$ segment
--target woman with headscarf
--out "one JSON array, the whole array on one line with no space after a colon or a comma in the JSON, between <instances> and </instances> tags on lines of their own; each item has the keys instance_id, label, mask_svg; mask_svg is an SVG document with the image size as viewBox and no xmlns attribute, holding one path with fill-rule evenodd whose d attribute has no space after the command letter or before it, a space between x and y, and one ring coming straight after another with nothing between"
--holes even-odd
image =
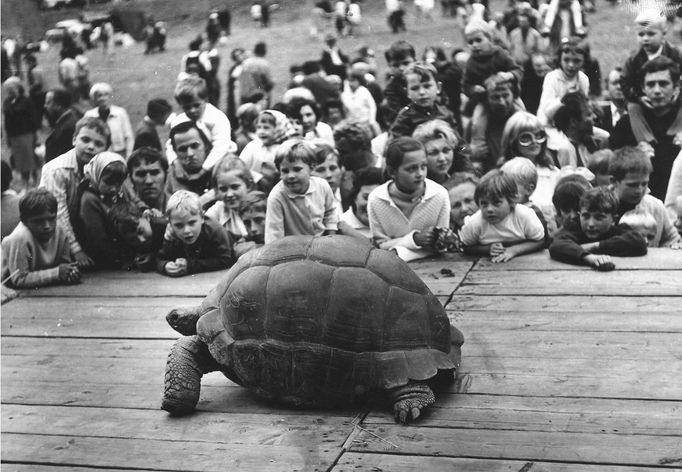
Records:
<instances>
[{"instance_id":1,"label":"woman with headscarf","mask_svg":"<svg viewBox=\"0 0 682 472\"><path fill-rule=\"evenodd\" d=\"M41 163L34 151L36 143L36 133L39 127L33 106L29 98L27 97L20 79L14 76L7 79L3 84L4 91L3 112L7 140L11 153L10 163L13 170L21 174L23 188L29 189L32 176L34 180L34 186L38 183Z\"/></svg>"}]
</instances>

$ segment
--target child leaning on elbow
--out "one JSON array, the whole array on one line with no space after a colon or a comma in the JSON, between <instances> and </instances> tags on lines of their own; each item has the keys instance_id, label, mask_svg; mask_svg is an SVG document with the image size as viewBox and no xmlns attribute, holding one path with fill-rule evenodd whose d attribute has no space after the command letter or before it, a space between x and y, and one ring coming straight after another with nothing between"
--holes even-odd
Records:
<instances>
[{"instance_id":1,"label":"child leaning on elbow","mask_svg":"<svg viewBox=\"0 0 682 472\"><path fill-rule=\"evenodd\" d=\"M57 225L57 200L47 188L30 189L19 201L20 223L2 242L3 264L3 279L8 279L9 284L17 288L26 288L61 283L73 284L80 281L81 274L77 263L73 262L69 243L63 229Z\"/></svg>"},{"instance_id":2,"label":"child leaning on elbow","mask_svg":"<svg viewBox=\"0 0 682 472\"><path fill-rule=\"evenodd\" d=\"M169 220L170 238L164 239L163 244L156 257L156 267L160 273L173 277L177 277L194 273L220 270L230 267L235 261L232 245L228 234L217 222L204 217L198 194L185 190L179 190L168 199L166 212Z\"/></svg>"},{"instance_id":3,"label":"child leaning on elbow","mask_svg":"<svg viewBox=\"0 0 682 472\"><path fill-rule=\"evenodd\" d=\"M586 191L581 198L579 215L566 221L562 229L556 235L549 249L550 255L555 260L577 265L588 265L600 271L609 271L615 269L615 265L610 256L617 256L624 257L645 255L647 251L647 238L638 231L625 224L615 224L619 203L617 197L612 190L602 187L596 187Z\"/></svg>"},{"instance_id":4,"label":"child leaning on elbow","mask_svg":"<svg viewBox=\"0 0 682 472\"><path fill-rule=\"evenodd\" d=\"M460 233L464 251L471 254L490 255L493 263L506 262L517 256L541 250L544 246L545 231L541 222L534 210L526 206L517 204L517 184L513 178L495 170L486 174L477 185L474 195L479 209L465 224Z\"/></svg>"}]
</instances>

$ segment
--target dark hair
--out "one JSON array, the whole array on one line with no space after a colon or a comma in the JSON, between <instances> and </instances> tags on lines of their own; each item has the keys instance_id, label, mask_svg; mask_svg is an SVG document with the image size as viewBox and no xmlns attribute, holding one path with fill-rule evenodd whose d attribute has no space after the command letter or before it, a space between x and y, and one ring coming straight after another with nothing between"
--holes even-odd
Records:
<instances>
[{"instance_id":1,"label":"dark hair","mask_svg":"<svg viewBox=\"0 0 682 472\"><path fill-rule=\"evenodd\" d=\"M318 60L309 60L309 61L305 61L302 65L302 70L303 74L307 75L316 73L320 71L321 71L321 66Z\"/></svg>"},{"instance_id":2,"label":"dark hair","mask_svg":"<svg viewBox=\"0 0 682 472\"><path fill-rule=\"evenodd\" d=\"M75 126L74 131L74 138L78 135L81 129L85 128L93 130L105 138L105 149L109 147L111 143L111 133L110 129L107 124L98 117L91 117L85 116L78 121Z\"/></svg>"},{"instance_id":3,"label":"dark hair","mask_svg":"<svg viewBox=\"0 0 682 472\"><path fill-rule=\"evenodd\" d=\"M277 170L280 170L280 166L283 161L292 162L299 160L308 165L312 169L315 162L315 151L310 143L301 139L288 139L282 143L276 152L275 159L275 163Z\"/></svg>"},{"instance_id":4,"label":"dark hair","mask_svg":"<svg viewBox=\"0 0 682 472\"><path fill-rule=\"evenodd\" d=\"M62 88L55 88L47 91L52 94L52 102L60 107L60 108L65 109L69 108L73 103L73 95L68 91Z\"/></svg>"},{"instance_id":5,"label":"dark hair","mask_svg":"<svg viewBox=\"0 0 682 472\"><path fill-rule=\"evenodd\" d=\"M401 60L409 57L415 60L416 54L414 47L408 42L404 40L398 40L392 44L384 53L386 61L390 63L391 62L397 60Z\"/></svg>"},{"instance_id":6,"label":"dark hair","mask_svg":"<svg viewBox=\"0 0 682 472\"><path fill-rule=\"evenodd\" d=\"M147 104L147 109L146 113L152 120L156 120L162 118L168 114L172 111L172 107L168 101L164 99L160 98L150 100Z\"/></svg>"},{"instance_id":7,"label":"dark hair","mask_svg":"<svg viewBox=\"0 0 682 472\"><path fill-rule=\"evenodd\" d=\"M554 122L557 129L561 131L566 131L570 126L571 120L579 120L583 117L583 112L587 110L589 106L589 99L581 92L577 91L575 92L569 92L562 97L560 106L557 110L554 116Z\"/></svg>"},{"instance_id":8,"label":"dark hair","mask_svg":"<svg viewBox=\"0 0 682 472\"><path fill-rule=\"evenodd\" d=\"M366 79L364 74L358 71L351 71L349 75L348 76L348 80L356 80L362 86L366 86L367 84Z\"/></svg>"},{"instance_id":9,"label":"dark hair","mask_svg":"<svg viewBox=\"0 0 682 472\"><path fill-rule=\"evenodd\" d=\"M492 170L483 176L476 187L474 194L474 198L477 204L484 198L492 200L500 200L505 199L511 204L515 203L518 197L518 190L516 181L512 176L503 173L498 170Z\"/></svg>"},{"instance_id":10,"label":"dark hair","mask_svg":"<svg viewBox=\"0 0 682 472\"><path fill-rule=\"evenodd\" d=\"M57 201L54 195L48 190L42 187L28 190L24 196L19 200L19 206L20 220L25 223L27 219L46 211L54 213L56 218L57 208Z\"/></svg>"},{"instance_id":11,"label":"dark hair","mask_svg":"<svg viewBox=\"0 0 682 472\"><path fill-rule=\"evenodd\" d=\"M673 86L678 86L680 82L680 69L679 65L667 56L660 55L646 62L640 69L640 82L643 86L646 74L669 70L671 78Z\"/></svg>"},{"instance_id":12,"label":"dark hair","mask_svg":"<svg viewBox=\"0 0 682 472\"><path fill-rule=\"evenodd\" d=\"M263 92L257 91L255 92L244 99L243 103L252 103L254 104L264 99L266 96Z\"/></svg>"},{"instance_id":13,"label":"dark hair","mask_svg":"<svg viewBox=\"0 0 682 472\"><path fill-rule=\"evenodd\" d=\"M343 105L341 101L337 99L328 99L323 105L323 111L325 115L329 115L328 114L331 109L337 108L341 110L344 117L345 113Z\"/></svg>"},{"instance_id":14,"label":"dark hair","mask_svg":"<svg viewBox=\"0 0 682 472\"><path fill-rule=\"evenodd\" d=\"M573 210L578 212L580 208L580 198L591 186L590 182L585 178L578 174L574 174L561 178L556 184L552 198L552 202L556 210L566 212Z\"/></svg>"},{"instance_id":15,"label":"dark hair","mask_svg":"<svg viewBox=\"0 0 682 472\"><path fill-rule=\"evenodd\" d=\"M434 51L436 58L437 61L442 62L447 61L447 57L443 48L439 46L427 46L424 50L422 57L422 60L426 60L426 55L429 50Z\"/></svg>"},{"instance_id":16,"label":"dark hair","mask_svg":"<svg viewBox=\"0 0 682 472\"><path fill-rule=\"evenodd\" d=\"M1 169L0 173L1 179L1 191L4 192L9 189L13 177L11 168L8 162L2 159L1 164Z\"/></svg>"},{"instance_id":17,"label":"dark hair","mask_svg":"<svg viewBox=\"0 0 682 472\"><path fill-rule=\"evenodd\" d=\"M564 53L570 53L579 54L583 56L585 61L588 57L589 51L586 51L586 43L580 37L574 36L566 40L565 40L557 47L556 60L558 67L560 67L561 59Z\"/></svg>"},{"instance_id":18,"label":"dark hair","mask_svg":"<svg viewBox=\"0 0 682 472\"><path fill-rule=\"evenodd\" d=\"M240 47L236 47L238 48L235 48L231 51L230 56L233 61L236 61L237 57L238 54L242 54L246 51L242 48Z\"/></svg>"},{"instance_id":19,"label":"dark hair","mask_svg":"<svg viewBox=\"0 0 682 472\"><path fill-rule=\"evenodd\" d=\"M261 57L266 55L267 49L266 43L261 41L261 42L256 43L254 47L254 54Z\"/></svg>"},{"instance_id":20,"label":"dark hair","mask_svg":"<svg viewBox=\"0 0 682 472\"><path fill-rule=\"evenodd\" d=\"M241 201L239 211L240 215L250 210L266 212L267 203L267 194L261 191L253 190L248 192L244 199Z\"/></svg>"},{"instance_id":21,"label":"dark hair","mask_svg":"<svg viewBox=\"0 0 682 472\"><path fill-rule=\"evenodd\" d=\"M364 124L358 122L345 120L336 125L334 129L334 140L339 151L339 164L349 171L354 171L360 168L365 167L373 163L374 159L371 149L371 138L368 130Z\"/></svg>"},{"instance_id":22,"label":"dark hair","mask_svg":"<svg viewBox=\"0 0 682 472\"><path fill-rule=\"evenodd\" d=\"M207 155L211 151L212 145L210 141L203 132L197 126L193 121L184 121L172 127L170 131L169 136L172 146L175 151L176 147L175 138L176 135L185 133L192 129L196 130L205 146L205 151Z\"/></svg>"},{"instance_id":23,"label":"dark hair","mask_svg":"<svg viewBox=\"0 0 682 472\"><path fill-rule=\"evenodd\" d=\"M115 231L120 235L132 232L136 232L142 213L138 205L131 201L123 199L113 205L109 211L108 216Z\"/></svg>"},{"instance_id":24,"label":"dark hair","mask_svg":"<svg viewBox=\"0 0 682 472\"><path fill-rule=\"evenodd\" d=\"M333 147L328 144L324 143L316 143L314 148L315 158L314 165L320 165L324 163L329 155L334 155L339 161L339 154L337 150Z\"/></svg>"},{"instance_id":25,"label":"dark hair","mask_svg":"<svg viewBox=\"0 0 682 472\"><path fill-rule=\"evenodd\" d=\"M642 150L633 146L626 146L619 149L615 150L614 155L609 164L609 173L614 181L620 181L624 179L628 173L645 174L650 174L653 168L650 160Z\"/></svg>"},{"instance_id":26,"label":"dark hair","mask_svg":"<svg viewBox=\"0 0 682 472\"><path fill-rule=\"evenodd\" d=\"M420 82L425 82L432 78L437 84L438 80L438 74L436 68L432 65L421 61L419 62L415 62L406 68L403 74L406 78L408 74L416 75L420 78Z\"/></svg>"},{"instance_id":27,"label":"dark hair","mask_svg":"<svg viewBox=\"0 0 682 472\"><path fill-rule=\"evenodd\" d=\"M308 99L302 98L293 98L289 104L290 112L289 116L298 120L302 120L301 110L305 105L310 106L318 121L320 120L321 116L321 112L318 104L314 101Z\"/></svg>"},{"instance_id":28,"label":"dark hair","mask_svg":"<svg viewBox=\"0 0 682 472\"><path fill-rule=\"evenodd\" d=\"M385 153L385 159L386 167L394 170L398 169L401 164L406 153L420 150L425 151L424 145L419 141L411 137L403 136L390 141L387 146Z\"/></svg>"},{"instance_id":29,"label":"dark hair","mask_svg":"<svg viewBox=\"0 0 682 472\"><path fill-rule=\"evenodd\" d=\"M127 162L128 174L133 175L133 169L144 164L152 164L158 161L165 174L168 170L168 162L164 155L157 149L149 147L144 147L134 150L128 158Z\"/></svg>"},{"instance_id":30,"label":"dark hair","mask_svg":"<svg viewBox=\"0 0 682 472\"><path fill-rule=\"evenodd\" d=\"M363 186L370 185L381 185L385 181L383 172L380 168L374 167L365 167L354 172L353 177L353 184L352 189L348 197L350 201L350 205L356 212L355 200Z\"/></svg>"},{"instance_id":31,"label":"dark hair","mask_svg":"<svg viewBox=\"0 0 682 472\"><path fill-rule=\"evenodd\" d=\"M579 203L580 210L585 210L591 212L598 212L615 215L617 213L619 206L619 201L617 196L611 189L604 187L597 187L586 190L581 197Z\"/></svg>"}]
</instances>

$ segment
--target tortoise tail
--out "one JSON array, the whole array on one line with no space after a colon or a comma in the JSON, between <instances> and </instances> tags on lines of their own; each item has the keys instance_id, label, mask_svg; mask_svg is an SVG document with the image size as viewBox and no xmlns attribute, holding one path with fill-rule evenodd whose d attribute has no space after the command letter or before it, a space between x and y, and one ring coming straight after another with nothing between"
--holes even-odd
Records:
<instances>
[{"instance_id":1,"label":"tortoise tail","mask_svg":"<svg viewBox=\"0 0 682 472\"><path fill-rule=\"evenodd\" d=\"M210 354L206 345L199 340L197 336L179 338L172 347L167 360L165 378L164 393L161 408L174 415L183 415L193 412L199 399L201 383L201 379L204 373L216 370L215 363Z\"/></svg>"}]
</instances>

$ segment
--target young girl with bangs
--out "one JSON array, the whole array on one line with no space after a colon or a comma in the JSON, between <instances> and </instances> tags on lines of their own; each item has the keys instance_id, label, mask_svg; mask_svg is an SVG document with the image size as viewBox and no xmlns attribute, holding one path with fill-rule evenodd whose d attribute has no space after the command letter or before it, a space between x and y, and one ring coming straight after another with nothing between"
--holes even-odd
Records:
<instances>
[{"instance_id":1,"label":"young girl with bangs","mask_svg":"<svg viewBox=\"0 0 682 472\"><path fill-rule=\"evenodd\" d=\"M513 177L503 174L495 169L486 174L477 185L474 196L479 209L467 222L459 233L465 254L490 255L492 262L497 263L506 262L517 256L541 250L544 246L545 231L539 218L531 208L517 204L517 185Z\"/></svg>"},{"instance_id":2,"label":"young girl with bangs","mask_svg":"<svg viewBox=\"0 0 682 472\"><path fill-rule=\"evenodd\" d=\"M556 183L560 176L560 170L554 165L552 157L547 147L547 134L539 119L533 114L526 112L516 112L507 122L503 131L501 145L503 152L501 164L515 157L524 157L529 159L535 164L538 175L537 185L530 197L530 201L540 209L548 222L555 220L555 211L552 199Z\"/></svg>"},{"instance_id":3,"label":"young girl with bangs","mask_svg":"<svg viewBox=\"0 0 682 472\"><path fill-rule=\"evenodd\" d=\"M376 244L383 249L395 250L399 257L407 261L426 257L435 253L435 244L438 236L435 228L449 228L450 203L447 190L426 177L427 171L427 157L422 143L410 137L401 137L390 142L386 151L386 173L392 179L373 190L369 196L367 209L372 237Z\"/></svg>"}]
</instances>

